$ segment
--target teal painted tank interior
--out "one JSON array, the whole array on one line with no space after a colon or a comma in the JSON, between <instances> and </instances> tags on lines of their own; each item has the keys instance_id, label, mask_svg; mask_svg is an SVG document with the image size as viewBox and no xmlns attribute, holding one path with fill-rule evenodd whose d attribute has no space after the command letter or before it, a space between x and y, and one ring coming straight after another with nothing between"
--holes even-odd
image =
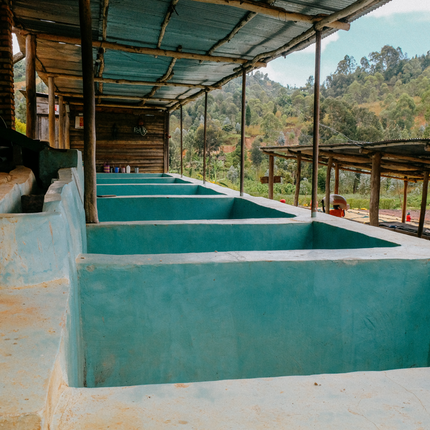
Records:
<instances>
[{"instance_id":1,"label":"teal painted tank interior","mask_svg":"<svg viewBox=\"0 0 430 430\"><path fill-rule=\"evenodd\" d=\"M104 195L129 196L162 195L223 195L210 188L192 184L111 184L113 185L106 184L106 185L97 185L97 195Z\"/></svg>"},{"instance_id":2,"label":"teal painted tank interior","mask_svg":"<svg viewBox=\"0 0 430 430\"><path fill-rule=\"evenodd\" d=\"M110 174L102 173L98 173L96 174L97 180L106 178L111 179L126 178L124 179L149 178L172 178L172 175L164 173L130 173L126 174L122 173L108 173Z\"/></svg>"},{"instance_id":3,"label":"teal painted tank interior","mask_svg":"<svg viewBox=\"0 0 430 430\"><path fill-rule=\"evenodd\" d=\"M119 222L161 220L199 220L265 218L291 218L295 215L262 206L245 199L219 196L215 197L132 197L98 198L97 202L99 218L101 222L115 221Z\"/></svg>"},{"instance_id":4,"label":"teal painted tank interior","mask_svg":"<svg viewBox=\"0 0 430 430\"><path fill-rule=\"evenodd\" d=\"M177 264L158 258L153 263L145 256L104 256L87 254L78 264L86 387L97 387L169 383L362 371L376 371L399 368L429 366L430 318L428 307L430 291L424 279L428 279L427 260L341 260L239 261L233 258L227 263L207 262Z\"/></svg>"},{"instance_id":5,"label":"teal painted tank interior","mask_svg":"<svg viewBox=\"0 0 430 430\"><path fill-rule=\"evenodd\" d=\"M308 249L350 249L398 246L396 244L317 222L311 223L289 224L206 224L141 224L137 223L127 224L103 224L87 226L87 234L88 252L96 254L114 254L118 255L133 254L170 254L204 252L289 250Z\"/></svg>"},{"instance_id":6,"label":"teal painted tank interior","mask_svg":"<svg viewBox=\"0 0 430 430\"><path fill-rule=\"evenodd\" d=\"M107 174L108 178L103 177L101 178L97 178L97 184L159 184L189 184L190 182L182 179L171 177L137 177L133 178L129 175L123 174L123 177L118 177L114 178Z\"/></svg>"}]
</instances>

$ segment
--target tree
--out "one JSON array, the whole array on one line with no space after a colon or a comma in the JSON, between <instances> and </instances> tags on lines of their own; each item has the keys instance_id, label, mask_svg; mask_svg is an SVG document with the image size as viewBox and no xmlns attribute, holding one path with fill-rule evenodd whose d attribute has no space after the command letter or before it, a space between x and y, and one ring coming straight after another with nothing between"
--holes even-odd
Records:
<instances>
[{"instance_id":1,"label":"tree","mask_svg":"<svg viewBox=\"0 0 430 430\"><path fill-rule=\"evenodd\" d=\"M264 115L261 125L262 129L266 136L267 137L268 137L278 131L281 127L281 123L277 117L276 117L273 113L269 112Z\"/></svg>"},{"instance_id":2,"label":"tree","mask_svg":"<svg viewBox=\"0 0 430 430\"><path fill-rule=\"evenodd\" d=\"M250 155L252 163L258 168L261 164L263 160L263 155L262 151L260 151L259 147L260 147L262 143L260 139L256 138L252 144L251 155Z\"/></svg>"},{"instance_id":3,"label":"tree","mask_svg":"<svg viewBox=\"0 0 430 430\"><path fill-rule=\"evenodd\" d=\"M247 104L246 107L245 118L245 122L248 127L251 123L251 119L252 117L251 110L249 104Z\"/></svg>"}]
</instances>

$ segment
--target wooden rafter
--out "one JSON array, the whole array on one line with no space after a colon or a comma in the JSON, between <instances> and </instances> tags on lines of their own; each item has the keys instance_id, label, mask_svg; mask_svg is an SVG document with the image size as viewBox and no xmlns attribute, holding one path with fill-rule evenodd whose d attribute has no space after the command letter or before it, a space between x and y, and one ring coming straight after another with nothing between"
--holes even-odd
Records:
<instances>
[{"instance_id":1,"label":"wooden rafter","mask_svg":"<svg viewBox=\"0 0 430 430\"><path fill-rule=\"evenodd\" d=\"M102 78L94 78L94 82L100 82L112 84L132 85L141 86L165 86L178 87L195 88L207 90L213 90L221 88L216 84L212 85L192 84L187 83L169 82L138 81L122 79ZM82 76L77 75L65 74L46 74L44 75L54 77L59 79L78 80L82 80ZM42 72L38 74L43 75Z\"/></svg>"},{"instance_id":2,"label":"wooden rafter","mask_svg":"<svg viewBox=\"0 0 430 430\"><path fill-rule=\"evenodd\" d=\"M99 32L101 33L100 40L102 41L106 41L107 33L107 24L109 4L109 0L105 0L101 3L100 14L100 21L99 19L100 25ZM99 68L97 72L97 77L103 77L103 74L105 66L105 62L104 58L105 50L104 48L100 48L98 54ZM103 93L103 81L98 84L98 93L101 94Z\"/></svg>"},{"instance_id":3,"label":"wooden rafter","mask_svg":"<svg viewBox=\"0 0 430 430\"><path fill-rule=\"evenodd\" d=\"M284 9L283 8L269 5L262 2L257 2L249 0L192 0L200 2L227 6L231 6L268 16L284 21L302 22L313 25L323 20L325 22L324 26L348 31L350 27L350 24L330 18L335 14L326 17L316 16L311 16L299 13L289 12ZM374 0L365 0L369 2Z\"/></svg>"},{"instance_id":4,"label":"wooden rafter","mask_svg":"<svg viewBox=\"0 0 430 430\"><path fill-rule=\"evenodd\" d=\"M171 0L169 7L163 22L161 28L157 44L157 48L160 48L166 29L174 12L175 12L175 7L179 1L180 0Z\"/></svg>"},{"instance_id":5,"label":"wooden rafter","mask_svg":"<svg viewBox=\"0 0 430 430\"><path fill-rule=\"evenodd\" d=\"M139 104L132 104L108 103L96 103L97 108L98 107L113 107L117 108L138 109L144 109L157 110L161 110L165 111L167 108L164 106L159 106L155 105L149 106L142 106ZM76 101L73 100L69 101L70 106L71 105L84 105L84 103L80 101Z\"/></svg>"},{"instance_id":6,"label":"wooden rafter","mask_svg":"<svg viewBox=\"0 0 430 430\"><path fill-rule=\"evenodd\" d=\"M229 34L224 38L220 40L211 47L207 53L208 55L212 55L218 48L227 43L231 41L236 34L244 27L255 17L258 15L256 12L248 12L239 22ZM262 3L266 3L272 5L275 0L262 0Z\"/></svg>"},{"instance_id":7,"label":"wooden rafter","mask_svg":"<svg viewBox=\"0 0 430 430\"><path fill-rule=\"evenodd\" d=\"M128 100L137 100L135 101L150 100L146 96L124 95L110 94L102 94L96 97L99 99L105 99ZM60 92L54 92L60 96L74 98L81 98L84 96L80 93ZM159 98L151 98L152 101L175 102L177 99Z\"/></svg>"},{"instance_id":8,"label":"wooden rafter","mask_svg":"<svg viewBox=\"0 0 430 430\"><path fill-rule=\"evenodd\" d=\"M214 62L221 63L228 63L242 65L248 63L248 59L220 56L216 56L192 53L188 52L168 50L153 48L141 47L111 42L101 41L93 41L93 47L98 49L102 48L132 53L156 56L169 57L179 59L189 59L193 60ZM42 33L34 33L37 39L76 45L80 44L80 38L57 35ZM14 27L14 31L23 34L28 34L28 32L18 30ZM260 62L255 66L260 67L265 67L266 63Z\"/></svg>"},{"instance_id":9,"label":"wooden rafter","mask_svg":"<svg viewBox=\"0 0 430 430\"><path fill-rule=\"evenodd\" d=\"M173 69L177 59L173 58L171 61L167 70L163 76L157 79L157 82L166 82L173 77L174 73L173 74ZM145 99L147 100L153 97L158 89L161 88L158 86L154 86L149 93L145 95Z\"/></svg>"}]
</instances>

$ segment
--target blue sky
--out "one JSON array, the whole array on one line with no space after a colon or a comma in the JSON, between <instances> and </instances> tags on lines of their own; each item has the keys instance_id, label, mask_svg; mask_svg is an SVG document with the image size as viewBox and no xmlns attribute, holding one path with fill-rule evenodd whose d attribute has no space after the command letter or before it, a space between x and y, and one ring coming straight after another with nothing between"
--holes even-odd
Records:
<instances>
[{"instance_id":1,"label":"blue sky","mask_svg":"<svg viewBox=\"0 0 430 430\"><path fill-rule=\"evenodd\" d=\"M379 51L385 45L400 46L405 54L411 57L424 54L430 50L430 0L393 0L386 5L352 23L350 31L339 31L323 40L322 47L321 79L324 80L326 76L335 71L338 63L346 55L353 56L358 63L363 56L367 56L370 52ZM271 62L266 69L260 69L263 73L267 73L271 79L284 85L299 86L304 85L309 76L314 75L314 58L315 44L302 51L291 54L285 58L280 58Z\"/></svg>"}]
</instances>

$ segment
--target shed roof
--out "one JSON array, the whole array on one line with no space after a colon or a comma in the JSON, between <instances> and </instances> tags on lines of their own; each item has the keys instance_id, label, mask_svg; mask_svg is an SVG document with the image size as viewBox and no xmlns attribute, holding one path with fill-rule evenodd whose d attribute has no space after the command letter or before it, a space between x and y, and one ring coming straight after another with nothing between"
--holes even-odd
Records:
<instances>
[{"instance_id":1,"label":"shed roof","mask_svg":"<svg viewBox=\"0 0 430 430\"><path fill-rule=\"evenodd\" d=\"M351 22L391 0L262 0L258 1L246 0L92 0L93 54L99 99L99 103L122 103L173 110L211 89L218 87L241 74L244 66L246 71L265 66L270 60L304 48L315 40L314 24L322 17L332 16L339 25ZM70 96L82 96L79 13L77 0L13 0L12 5L21 51L25 51L24 37L27 31L37 35L37 72L46 83L48 75L55 76L56 93ZM250 8L265 6L276 16L269 16L265 13L253 13ZM299 15L297 21L286 20L282 10ZM323 37L335 32L337 28L323 27ZM167 50L172 52L155 51L141 53L139 48L147 48ZM208 56L206 61L191 58L193 54ZM311 22L302 22L302 15L309 18ZM215 56L224 57L217 62ZM172 55L182 55L175 60Z\"/></svg>"},{"instance_id":2,"label":"shed roof","mask_svg":"<svg viewBox=\"0 0 430 430\"><path fill-rule=\"evenodd\" d=\"M319 164L327 165L330 158L338 165L340 169L354 171L358 173L370 173L372 169L372 158L375 153L381 153L381 176L412 180L423 180L423 171L430 171L430 139L408 139L406 140L391 140L369 143L348 143L321 145L319 149ZM267 154L289 159L296 159L299 155L303 161L311 162L313 158L313 145L295 145L293 146L276 146L260 147L261 151Z\"/></svg>"}]
</instances>

